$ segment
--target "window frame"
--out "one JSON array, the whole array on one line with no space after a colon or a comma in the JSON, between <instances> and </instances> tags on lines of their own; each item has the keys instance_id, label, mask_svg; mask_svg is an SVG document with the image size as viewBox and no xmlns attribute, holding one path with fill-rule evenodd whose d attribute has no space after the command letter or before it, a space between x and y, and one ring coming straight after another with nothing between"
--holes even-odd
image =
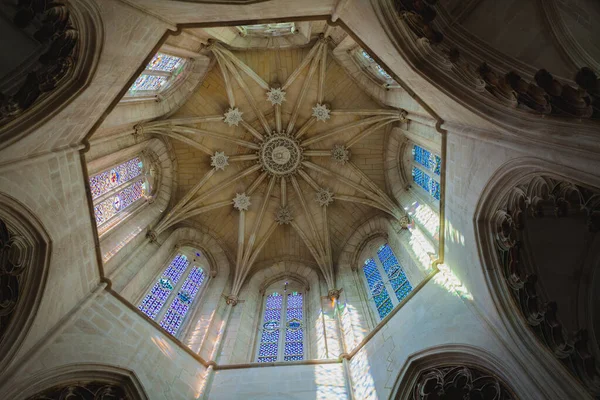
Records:
<instances>
[{"instance_id":1,"label":"window frame","mask_svg":"<svg viewBox=\"0 0 600 400\"><path fill-rule=\"evenodd\" d=\"M398 260L394 247L384 238L380 237L370 241L361 252L359 260L361 260L359 267L359 273L362 282L362 286L365 291L365 295L366 300L369 304L369 309L378 323L391 314L396 307L404 301L405 297L401 300L399 300L393 288L388 274L385 270L378 255L379 250L383 245L388 245L405 276L407 281L411 287L411 292L416 288L410 280L408 275ZM386 316L381 317L375 301L365 273L363 267L369 259L373 259L389 297L392 303L392 308Z\"/></svg>"},{"instance_id":2,"label":"window frame","mask_svg":"<svg viewBox=\"0 0 600 400\"><path fill-rule=\"evenodd\" d=\"M210 262L206 254L203 250L185 246L185 247L176 248L171 252L165 262L161 263L162 267L159 272L149 284L137 300L136 305L136 309L155 322L164 330L169 334L176 338L180 338L186 330L191 317L201 302L201 299L206 292L212 278ZM165 329L161 324L162 320L168 311L170 306L177 296L179 291L194 268L200 268L203 270L205 277L194 299L190 304L187 312L176 332L172 334ZM156 283L164 277L164 273L178 255L184 255L188 259L189 263L180 278L171 291L155 318L152 318L139 308L142 302L151 291ZM206 260L206 266L203 266L201 262L193 262L195 252L198 253Z\"/></svg>"},{"instance_id":3,"label":"window frame","mask_svg":"<svg viewBox=\"0 0 600 400\"><path fill-rule=\"evenodd\" d=\"M368 52L361 47L357 46L349 50L350 56L361 70L365 71L366 75L379 86L381 86L387 90L391 89L395 89L400 87L396 81L385 70L381 65L376 62Z\"/></svg>"},{"instance_id":4,"label":"window frame","mask_svg":"<svg viewBox=\"0 0 600 400\"><path fill-rule=\"evenodd\" d=\"M152 196L151 194L153 189L151 182L151 160L141 152L125 158L107 168L103 169L97 173L88 178L88 184L91 190L90 180L94 177L114 169L120 165L138 157L142 163L142 171L140 175L128 181L114 187L96 198L92 200L92 207L94 211L94 220L96 220L95 209L97 205L110 198L120 191L124 190L142 180L143 189L142 196L125 208L121 209L114 215L102 223L96 226L97 230L98 236L102 237L122 223L126 219L137 212L143 205L145 205Z\"/></svg>"},{"instance_id":5,"label":"window frame","mask_svg":"<svg viewBox=\"0 0 600 400\"><path fill-rule=\"evenodd\" d=\"M270 285L264 292L261 297L260 310L260 318L258 321L257 338L255 342L256 347L253 357L253 362L264 364L272 362L296 362L305 361L307 358L308 331L307 333L307 296L306 291L302 284L288 279L279 281ZM267 361L263 362L259 361L260 348L262 341L262 334L264 329L267 297L276 292L280 293L283 298L280 317L282 322L278 328L279 332L278 347L276 361ZM284 361L285 357L285 335L287 327L287 294L296 292L302 295L302 318L301 322L302 336L302 346L303 351L301 360ZM281 285L286 281L289 283L286 291L276 286Z\"/></svg>"},{"instance_id":6,"label":"window frame","mask_svg":"<svg viewBox=\"0 0 600 400\"><path fill-rule=\"evenodd\" d=\"M440 161L440 169L442 162L442 156L436 151L431 150L430 148L414 141L409 141L408 150L410 155L409 172L411 189L413 187L417 188L414 191L419 197L427 203L434 206L438 210L440 201L435 198L431 192L426 190L416 182L414 181L413 168L419 169L424 174L428 174L430 181L434 181L440 186L440 200L442 196L441 189L441 170L439 175L435 174L435 164L433 169L429 169L425 166L415 160L415 155L414 148L417 146L429 152L433 157L439 157Z\"/></svg>"},{"instance_id":7,"label":"window frame","mask_svg":"<svg viewBox=\"0 0 600 400\"><path fill-rule=\"evenodd\" d=\"M126 93L121 100L121 102L144 101L155 100L162 100L163 96L176 88L183 78L189 69L192 61L190 58L176 55L171 52L160 49L153 55L152 60L157 54L161 54L172 57L176 57L182 60L180 65L172 71L153 70L148 68L148 66L136 77L136 81L143 75L167 77L167 79L164 85L157 90L141 90L133 91L131 89L135 82L129 87Z\"/></svg>"}]
</instances>

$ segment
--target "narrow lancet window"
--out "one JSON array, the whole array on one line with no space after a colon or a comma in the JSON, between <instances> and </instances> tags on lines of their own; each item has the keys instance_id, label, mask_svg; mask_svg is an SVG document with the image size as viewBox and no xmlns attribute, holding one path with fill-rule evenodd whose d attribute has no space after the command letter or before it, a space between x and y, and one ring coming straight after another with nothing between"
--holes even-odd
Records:
<instances>
[{"instance_id":1,"label":"narrow lancet window","mask_svg":"<svg viewBox=\"0 0 600 400\"><path fill-rule=\"evenodd\" d=\"M428 193L434 199L438 201L440 200L441 188L439 181L441 172L441 157L420 146L415 144L412 150L413 159L412 174L413 182Z\"/></svg>"}]
</instances>

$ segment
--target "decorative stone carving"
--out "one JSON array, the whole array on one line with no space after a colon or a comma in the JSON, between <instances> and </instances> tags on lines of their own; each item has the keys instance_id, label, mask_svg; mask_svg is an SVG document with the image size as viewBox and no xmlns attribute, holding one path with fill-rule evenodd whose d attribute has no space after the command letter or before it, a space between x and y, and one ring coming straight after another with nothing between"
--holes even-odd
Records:
<instances>
[{"instance_id":1,"label":"decorative stone carving","mask_svg":"<svg viewBox=\"0 0 600 400\"><path fill-rule=\"evenodd\" d=\"M151 242L156 242L157 238L157 232L154 230L149 230L146 234L146 239L147 237L150 241Z\"/></svg>"},{"instance_id":2,"label":"decorative stone carving","mask_svg":"<svg viewBox=\"0 0 600 400\"><path fill-rule=\"evenodd\" d=\"M238 107L234 108L229 108L229 109L224 115L224 122L230 126L238 126L239 123L243 120L242 117L243 112L241 112Z\"/></svg>"},{"instance_id":3,"label":"decorative stone carving","mask_svg":"<svg viewBox=\"0 0 600 400\"><path fill-rule=\"evenodd\" d=\"M280 88L271 88L267 93L267 97L268 101L270 101L273 106L277 105L281 105L285 99L286 92L284 91Z\"/></svg>"},{"instance_id":4,"label":"decorative stone carving","mask_svg":"<svg viewBox=\"0 0 600 400\"><path fill-rule=\"evenodd\" d=\"M344 164L350 160L351 154L350 150L343 145L341 144L338 144L334 145L331 151L332 159L336 162L343 165Z\"/></svg>"},{"instance_id":5,"label":"decorative stone carving","mask_svg":"<svg viewBox=\"0 0 600 400\"><path fill-rule=\"evenodd\" d=\"M402 229L407 229L411 226L412 222L409 216L407 215L405 215L400 218L399 222Z\"/></svg>"},{"instance_id":6,"label":"decorative stone carving","mask_svg":"<svg viewBox=\"0 0 600 400\"><path fill-rule=\"evenodd\" d=\"M400 16L405 20L412 31L419 38L424 37L434 44L442 43L443 35L432 27L432 22L436 16L436 12L422 1L404 0L395 0L394 3L396 8L399 12Z\"/></svg>"},{"instance_id":7,"label":"decorative stone carving","mask_svg":"<svg viewBox=\"0 0 600 400\"><path fill-rule=\"evenodd\" d=\"M234 208L235 208L239 211L247 211L250 205L251 205L250 199L249 195L248 197L245 193L236 193L236 195L234 199L233 200L234 204Z\"/></svg>"},{"instance_id":8,"label":"decorative stone carving","mask_svg":"<svg viewBox=\"0 0 600 400\"><path fill-rule=\"evenodd\" d=\"M516 107L518 103L517 100L517 95L511 86L504 77L499 76L484 62L478 69L479 74L486 84L486 89L497 99L502 103L510 107Z\"/></svg>"},{"instance_id":9,"label":"decorative stone carving","mask_svg":"<svg viewBox=\"0 0 600 400\"><path fill-rule=\"evenodd\" d=\"M587 91L590 96L592 100L592 105L594 110L593 117L596 118L600 118L600 81L592 69L585 67L580 69L575 78L575 80L579 86Z\"/></svg>"},{"instance_id":10,"label":"decorative stone carving","mask_svg":"<svg viewBox=\"0 0 600 400\"><path fill-rule=\"evenodd\" d=\"M219 152L217 150L213 156L211 156L211 166L215 168L215 170L225 170L225 167L229 165L228 161L229 157L229 156L225 155L224 152Z\"/></svg>"},{"instance_id":11,"label":"decorative stone carving","mask_svg":"<svg viewBox=\"0 0 600 400\"><path fill-rule=\"evenodd\" d=\"M65 399L80 400L88 399L107 400L122 400L129 399L125 388L114 384L110 384L102 382L79 382L68 385L56 386L43 392L28 398L28 400L61 400Z\"/></svg>"},{"instance_id":12,"label":"decorative stone carving","mask_svg":"<svg viewBox=\"0 0 600 400\"><path fill-rule=\"evenodd\" d=\"M284 176L291 175L297 171L303 159L302 155L303 151L297 140L284 133L276 133L263 142L259 151L259 160L263 167L263 170L267 171L269 175Z\"/></svg>"},{"instance_id":13,"label":"decorative stone carving","mask_svg":"<svg viewBox=\"0 0 600 400\"><path fill-rule=\"evenodd\" d=\"M312 111L312 116L316 117L317 121L322 121L324 122L330 119L330 111L325 104L316 104L316 106L312 108L313 112Z\"/></svg>"},{"instance_id":14,"label":"decorative stone carving","mask_svg":"<svg viewBox=\"0 0 600 400\"><path fill-rule=\"evenodd\" d=\"M330 289L328 292L328 298L333 301L339 299L342 289Z\"/></svg>"},{"instance_id":15,"label":"decorative stone carving","mask_svg":"<svg viewBox=\"0 0 600 400\"><path fill-rule=\"evenodd\" d=\"M20 298L20 294L23 289L21 280L26 270L26 266L23 261L22 257L27 252L25 246L18 236L13 236L4 221L0 220L0 343L11 320Z\"/></svg>"},{"instance_id":16,"label":"decorative stone carving","mask_svg":"<svg viewBox=\"0 0 600 400\"><path fill-rule=\"evenodd\" d=\"M453 65L453 70L458 77L466 84L474 88L477 92L481 92L485 91L485 81L482 79L471 65L460 57L460 53L458 49L454 48L448 52L448 58Z\"/></svg>"},{"instance_id":17,"label":"decorative stone carving","mask_svg":"<svg viewBox=\"0 0 600 400\"><path fill-rule=\"evenodd\" d=\"M523 105L532 110L544 114L549 114L552 110L549 97L541 88L534 84L527 82L514 72L509 72L505 77L506 80L517 94L517 99L519 104Z\"/></svg>"},{"instance_id":18,"label":"decorative stone carving","mask_svg":"<svg viewBox=\"0 0 600 400\"><path fill-rule=\"evenodd\" d=\"M79 40L79 32L74 28L66 1L46 1L23 0L18 2L18 9L13 19L14 24L25 32L38 28L32 36L45 47L37 62L32 66L30 71L21 73L15 78L20 81L8 94L0 94L0 127L15 118L58 87L66 76L72 71L75 64L75 49Z\"/></svg>"},{"instance_id":19,"label":"decorative stone carving","mask_svg":"<svg viewBox=\"0 0 600 400\"><path fill-rule=\"evenodd\" d=\"M235 306L239 303L239 299L238 296L232 295L228 295L226 298L226 304L228 305Z\"/></svg>"},{"instance_id":20,"label":"decorative stone carving","mask_svg":"<svg viewBox=\"0 0 600 400\"><path fill-rule=\"evenodd\" d=\"M291 223L293 219L293 216L289 206L280 206L277 211L275 217L276 222L280 225L283 225Z\"/></svg>"},{"instance_id":21,"label":"decorative stone carving","mask_svg":"<svg viewBox=\"0 0 600 400\"><path fill-rule=\"evenodd\" d=\"M539 295L538 280L528 265L529 257L524 256L523 237L526 217L537 218L544 216L564 217L572 212L582 212L586 214L588 230L596 233L600 228L600 195L589 190L568 182L558 182L546 177L535 177L527 184L519 185L506 197L506 201L496 213L493 220L495 242L499 260L501 264L503 277L510 292L530 328L545 346L570 370L572 374L580 379L595 397L600 394L600 369L588 348L586 331L582 328L573 335L567 334L557 314L557 306L555 302L542 300Z\"/></svg>"},{"instance_id":22,"label":"decorative stone carving","mask_svg":"<svg viewBox=\"0 0 600 400\"><path fill-rule=\"evenodd\" d=\"M322 188L320 188L316 193L316 200L319 205L323 207L327 206L333 202L334 198L334 193L328 189Z\"/></svg>"},{"instance_id":23,"label":"decorative stone carving","mask_svg":"<svg viewBox=\"0 0 600 400\"><path fill-rule=\"evenodd\" d=\"M433 368L422 372L418 379L413 391L413 399L418 400L441 400L464 399L499 400L506 400L515 399L504 383L492 374L469 366L446 366L448 367Z\"/></svg>"},{"instance_id":24,"label":"decorative stone carving","mask_svg":"<svg viewBox=\"0 0 600 400\"><path fill-rule=\"evenodd\" d=\"M583 88L574 88L569 85L564 85L559 82L545 69L541 69L536 73L535 78L537 83L549 96L552 103L552 111L556 114L566 114L580 118L587 118L591 117L593 113L592 100Z\"/></svg>"}]
</instances>

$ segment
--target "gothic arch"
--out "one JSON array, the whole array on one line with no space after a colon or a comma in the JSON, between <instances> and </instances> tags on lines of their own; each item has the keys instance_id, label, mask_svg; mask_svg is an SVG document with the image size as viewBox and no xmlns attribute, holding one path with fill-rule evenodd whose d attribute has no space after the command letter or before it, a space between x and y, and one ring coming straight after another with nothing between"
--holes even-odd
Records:
<instances>
[{"instance_id":1,"label":"gothic arch","mask_svg":"<svg viewBox=\"0 0 600 400\"><path fill-rule=\"evenodd\" d=\"M135 400L148 400L149 398L134 372L118 367L99 364L72 364L41 372L31 376L21 384L7 391L6 397L17 400L30 399L37 399L39 395L57 395L57 399L65 389L74 389L76 394L81 389L85 390L111 389L115 392L125 396L124 398Z\"/></svg>"},{"instance_id":2,"label":"gothic arch","mask_svg":"<svg viewBox=\"0 0 600 400\"><path fill-rule=\"evenodd\" d=\"M483 268L483 275L502 322L517 344L531 352L555 379L572 382L568 390L582 391L583 386L591 394L600 394L600 377L597 356L597 338L587 334L589 312L575 323L575 335L567 335L567 328L574 328L563 323L566 314L582 314L581 309L591 305L588 301L583 301L561 317L561 311L556 302L560 290L548 290L544 285L548 283L536 260L540 253L533 246L530 221L541 217L545 214L547 218L562 218L571 213L584 213L589 229L597 231L599 222L600 190L600 179L573 169L537 159L527 157L514 160L500 167L485 187L476 209L474 219L477 245ZM599 260L586 252L587 263ZM550 244L546 248L547 253L554 245ZM545 275L552 275L552 270L548 269Z\"/></svg>"},{"instance_id":3,"label":"gothic arch","mask_svg":"<svg viewBox=\"0 0 600 400\"><path fill-rule=\"evenodd\" d=\"M0 373L10 364L28 333L37 312L44 290L50 259L51 244L49 236L39 220L27 209L13 198L0 193Z\"/></svg>"},{"instance_id":4,"label":"gothic arch","mask_svg":"<svg viewBox=\"0 0 600 400\"><path fill-rule=\"evenodd\" d=\"M428 399L427 393L432 389L448 389L455 385L460 386L462 381L469 393L481 393L485 390L490 397L481 397L482 399L505 400L516 400L520 398L515 394L514 387L526 398L532 398L532 389L516 372L515 368L511 368L493 355L483 350L473 346L459 345L444 345L426 349L410 355L396 379L389 400L417 400Z\"/></svg>"},{"instance_id":5,"label":"gothic arch","mask_svg":"<svg viewBox=\"0 0 600 400\"><path fill-rule=\"evenodd\" d=\"M57 5L63 9L54 13L55 8L49 8L45 15L58 19L67 18L66 28L61 32L56 32L50 40L52 41L48 51L39 58L45 57L43 66L37 69L30 60L26 61L27 66L8 76L7 79L23 82L18 88L14 96L8 96L2 103L3 110L8 112L4 115L0 114L0 147L3 148L17 141L56 115L71 102L89 85L98 64L104 38L104 27L97 4L90 0L66 1L62 0Z\"/></svg>"}]
</instances>

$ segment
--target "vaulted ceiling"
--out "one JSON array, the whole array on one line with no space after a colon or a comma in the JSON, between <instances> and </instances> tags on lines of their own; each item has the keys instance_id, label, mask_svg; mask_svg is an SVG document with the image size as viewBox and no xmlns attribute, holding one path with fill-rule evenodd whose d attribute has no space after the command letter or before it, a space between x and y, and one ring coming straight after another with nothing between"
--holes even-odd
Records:
<instances>
[{"instance_id":1,"label":"vaulted ceiling","mask_svg":"<svg viewBox=\"0 0 600 400\"><path fill-rule=\"evenodd\" d=\"M215 41L208 50L217 61L188 101L170 119L146 124L144 131L171 137L178 164L178 189L175 207L167 213L155 228L157 234L179 222L193 222L209 228L236 259L236 274L233 293L238 291L253 265L279 259L304 260L318 266L329 286L333 287L333 265L349 235L368 218L380 213L400 217L403 212L387 193L384 174L384 147L391 125L404 119L403 111L384 107L367 96L332 57L328 39L322 37L311 41L308 46L279 50L231 50Z\"/></svg>"}]
</instances>

